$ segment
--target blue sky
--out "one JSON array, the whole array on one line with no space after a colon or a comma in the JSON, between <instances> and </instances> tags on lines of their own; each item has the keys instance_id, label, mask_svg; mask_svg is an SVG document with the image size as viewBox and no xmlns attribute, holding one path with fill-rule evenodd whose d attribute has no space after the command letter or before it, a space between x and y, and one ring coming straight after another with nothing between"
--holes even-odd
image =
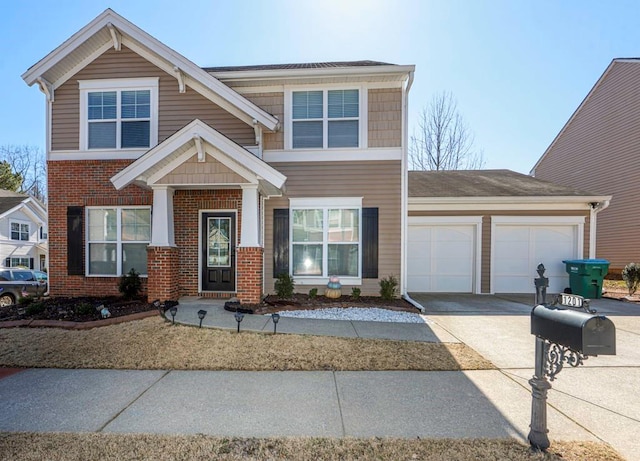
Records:
<instances>
[{"instance_id":1,"label":"blue sky","mask_svg":"<svg viewBox=\"0 0 640 461\"><path fill-rule=\"evenodd\" d=\"M0 42L0 144L30 144L45 149L44 95L35 87L28 88L19 75L108 7L201 66L210 66L369 59L401 64L416 64L416 74L410 97L410 126L435 92L450 91L456 97L459 110L475 135L475 146L483 150L487 168L507 168L527 174L614 57L640 57L640 1L545 0L528 1L470 0L324 0L166 1L162 0L64 1L53 2L36 0L5 2L0 11L0 28L3 38Z\"/></svg>"}]
</instances>

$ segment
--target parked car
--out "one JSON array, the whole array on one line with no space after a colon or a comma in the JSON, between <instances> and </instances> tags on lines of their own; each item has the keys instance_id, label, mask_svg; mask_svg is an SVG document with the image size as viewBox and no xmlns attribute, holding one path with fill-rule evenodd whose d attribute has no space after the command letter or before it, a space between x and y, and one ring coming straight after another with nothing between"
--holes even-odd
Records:
<instances>
[{"instance_id":1,"label":"parked car","mask_svg":"<svg viewBox=\"0 0 640 461\"><path fill-rule=\"evenodd\" d=\"M43 296L48 290L48 278L47 273L28 269L10 268L0 268L0 307L11 305L16 303L20 297Z\"/></svg>"}]
</instances>

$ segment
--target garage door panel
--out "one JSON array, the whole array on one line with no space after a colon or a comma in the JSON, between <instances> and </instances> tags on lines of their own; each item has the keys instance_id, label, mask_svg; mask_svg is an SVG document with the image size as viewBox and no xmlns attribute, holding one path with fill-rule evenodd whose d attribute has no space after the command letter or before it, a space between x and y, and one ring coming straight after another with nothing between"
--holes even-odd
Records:
<instances>
[{"instance_id":1,"label":"garage door panel","mask_svg":"<svg viewBox=\"0 0 640 461\"><path fill-rule=\"evenodd\" d=\"M577 225L496 225L494 229L493 268L493 290L497 293L531 293L535 291L533 279L535 278L538 264L543 263L546 269L545 275L549 278L549 292L561 292L568 284L568 279L562 259L577 258Z\"/></svg>"},{"instance_id":2,"label":"garage door panel","mask_svg":"<svg viewBox=\"0 0 640 461\"><path fill-rule=\"evenodd\" d=\"M421 224L410 224L408 231L407 277L407 287L409 291L424 292L473 292L476 229L475 225Z\"/></svg>"}]
</instances>

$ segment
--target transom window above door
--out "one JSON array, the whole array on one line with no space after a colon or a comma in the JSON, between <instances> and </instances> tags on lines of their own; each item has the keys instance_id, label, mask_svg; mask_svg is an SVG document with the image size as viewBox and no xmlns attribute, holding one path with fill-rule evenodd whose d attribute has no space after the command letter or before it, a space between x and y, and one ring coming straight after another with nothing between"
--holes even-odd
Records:
<instances>
[{"instance_id":1,"label":"transom window above door","mask_svg":"<svg viewBox=\"0 0 640 461\"><path fill-rule=\"evenodd\" d=\"M289 116L290 122L290 136L288 140L292 149L356 148L363 147L361 131L363 123L361 112L361 89L336 89L329 90L292 91L290 95Z\"/></svg>"},{"instance_id":2,"label":"transom window above door","mask_svg":"<svg viewBox=\"0 0 640 461\"><path fill-rule=\"evenodd\" d=\"M157 95L158 79L119 79L117 80L96 80L80 82L81 98L81 127L80 131L81 143L81 149L147 149L157 144Z\"/></svg>"}]
</instances>

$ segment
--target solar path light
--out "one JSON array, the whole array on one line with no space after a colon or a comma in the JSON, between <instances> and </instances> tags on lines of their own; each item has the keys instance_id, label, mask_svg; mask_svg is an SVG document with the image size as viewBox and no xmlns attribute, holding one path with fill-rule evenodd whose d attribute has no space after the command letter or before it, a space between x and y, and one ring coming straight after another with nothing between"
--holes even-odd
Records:
<instances>
[{"instance_id":1,"label":"solar path light","mask_svg":"<svg viewBox=\"0 0 640 461\"><path fill-rule=\"evenodd\" d=\"M200 329L202 326L202 322L207 313L207 311L205 310L199 310L197 314L200 321L199 325Z\"/></svg>"},{"instance_id":2,"label":"solar path light","mask_svg":"<svg viewBox=\"0 0 640 461\"><path fill-rule=\"evenodd\" d=\"M270 316L272 317L272 321L274 325L274 335L276 334L277 324L279 322L280 316L278 313L274 313Z\"/></svg>"},{"instance_id":3,"label":"solar path light","mask_svg":"<svg viewBox=\"0 0 640 461\"><path fill-rule=\"evenodd\" d=\"M175 317L177 313L177 308L176 306L172 306L169 310L170 314L172 317L172 324L176 323L175 322Z\"/></svg>"},{"instance_id":4,"label":"solar path light","mask_svg":"<svg viewBox=\"0 0 640 461\"><path fill-rule=\"evenodd\" d=\"M237 331L239 334L240 330L240 324L242 321L244 317L244 314L241 313L236 311L236 312L234 315L235 319L237 323Z\"/></svg>"}]
</instances>

